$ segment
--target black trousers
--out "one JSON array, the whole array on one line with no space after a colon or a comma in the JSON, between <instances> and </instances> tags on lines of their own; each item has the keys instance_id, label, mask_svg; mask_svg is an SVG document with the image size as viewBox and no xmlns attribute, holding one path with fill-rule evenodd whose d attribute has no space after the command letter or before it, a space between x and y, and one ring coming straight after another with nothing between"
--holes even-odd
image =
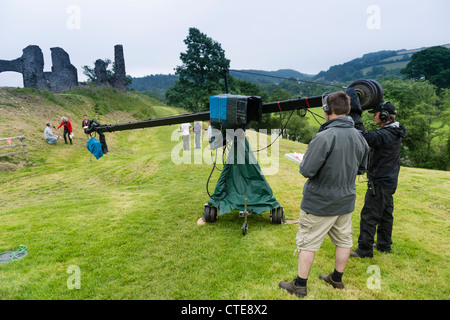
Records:
<instances>
[{"instance_id":1,"label":"black trousers","mask_svg":"<svg viewBox=\"0 0 450 320\"><path fill-rule=\"evenodd\" d=\"M66 144L67 144L67 140L66 136L69 136L70 144L72 144L72 139L70 137L70 133L69 128L68 130L65 126L64 129L63 136Z\"/></svg>"},{"instance_id":2,"label":"black trousers","mask_svg":"<svg viewBox=\"0 0 450 320\"><path fill-rule=\"evenodd\" d=\"M377 249L380 251L390 252L392 243L393 213L394 208L393 199L393 195L397 189L384 189L378 186L374 186L369 183L369 187L366 193L364 206L361 212L360 229L360 234L358 240L358 247L356 251L360 257L373 257L373 245L375 238L375 234L377 237Z\"/></svg>"}]
</instances>

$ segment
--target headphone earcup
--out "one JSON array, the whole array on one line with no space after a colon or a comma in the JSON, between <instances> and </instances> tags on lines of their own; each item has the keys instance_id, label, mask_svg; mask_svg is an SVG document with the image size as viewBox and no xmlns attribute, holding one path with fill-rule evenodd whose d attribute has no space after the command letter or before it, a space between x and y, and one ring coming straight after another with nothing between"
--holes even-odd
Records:
<instances>
[{"instance_id":1,"label":"headphone earcup","mask_svg":"<svg viewBox=\"0 0 450 320\"><path fill-rule=\"evenodd\" d=\"M381 121L385 123L386 122L389 120L390 116L389 112L385 111L387 110L382 110L380 113L379 118Z\"/></svg>"},{"instance_id":2,"label":"headphone earcup","mask_svg":"<svg viewBox=\"0 0 450 320\"><path fill-rule=\"evenodd\" d=\"M325 96L324 101L324 103L322 107L324 112L329 115L330 113L330 109L328 105L328 96L329 95Z\"/></svg>"}]
</instances>

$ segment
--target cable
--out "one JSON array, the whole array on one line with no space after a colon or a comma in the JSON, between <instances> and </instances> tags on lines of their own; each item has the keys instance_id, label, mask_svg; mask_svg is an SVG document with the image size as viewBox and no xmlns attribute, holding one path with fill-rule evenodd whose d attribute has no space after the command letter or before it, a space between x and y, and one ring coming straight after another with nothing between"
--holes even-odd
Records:
<instances>
[{"instance_id":1,"label":"cable","mask_svg":"<svg viewBox=\"0 0 450 320\"><path fill-rule=\"evenodd\" d=\"M216 149L214 164L210 174L207 180L206 187L207 194L208 194L210 198L216 201L220 201L226 198L226 197L228 193L228 175L230 170L228 169L231 167L227 166L226 168L225 179L225 194L222 198L218 199L215 198L210 194L209 189L209 182L212 175L216 167L217 159L217 151ZM223 153L225 153L226 145L223 148Z\"/></svg>"},{"instance_id":2,"label":"cable","mask_svg":"<svg viewBox=\"0 0 450 320\"><path fill-rule=\"evenodd\" d=\"M317 120L316 116L323 119L325 118L321 116L311 111L312 110L306 110L309 112L313 115L313 117L320 126L322 124Z\"/></svg>"},{"instance_id":3,"label":"cable","mask_svg":"<svg viewBox=\"0 0 450 320\"><path fill-rule=\"evenodd\" d=\"M315 113L308 109L299 108L293 110L286 121L285 125L284 126L280 131L280 132L276 138L267 146L254 152L255 153L264 150L268 148L279 138L282 133L286 128L288 123L294 112L295 111L297 111L299 116L302 117L306 116L306 113L302 115L298 112L301 110L306 110L306 112L310 112L311 113L318 124L321 125L321 124L316 118L316 116L321 118L324 119L323 117ZM281 120L281 112L280 114L280 122Z\"/></svg>"},{"instance_id":4,"label":"cable","mask_svg":"<svg viewBox=\"0 0 450 320\"><path fill-rule=\"evenodd\" d=\"M267 146L261 149L252 152L256 153L266 149L270 147L280 136L283 131L284 130L285 130L289 121L293 114L297 109L294 109L289 116L284 126L281 130L277 137Z\"/></svg>"},{"instance_id":5,"label":"cable","mask_svg":"<svg viewBox=\"0 0 450 320\"><path fill-rule=\"evenodd\" d=\"M241 73L250 74L254 75L263 76L281 79L294 81L307 83L318 84L326 86L330 86L335 87L342 89L346 89L346 87L332 84L325 83L314 81L303 80L296 78L289 78L278 76L271 75L265 74L261 74L252 72L244 71L240 70L230 69L230 71Z\"/></svg>"}]
</instances>

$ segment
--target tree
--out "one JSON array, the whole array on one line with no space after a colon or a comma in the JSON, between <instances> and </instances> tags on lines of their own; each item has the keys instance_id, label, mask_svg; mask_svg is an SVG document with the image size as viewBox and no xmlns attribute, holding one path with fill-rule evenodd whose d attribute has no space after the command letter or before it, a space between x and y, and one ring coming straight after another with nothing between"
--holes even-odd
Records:
<instances>
[{"instance_id":1,"label":"tree","mask_svg":"<svg viewBox=\"0 0 450 320\"><path fill-rule=\"evenodd\" d=\"M436 94L436 87L427 81L416 82L409 80L390 80L381 83L384 91L384 100L389 100L396 106L398 113L398 121L404 125L408 132L408 136L403 140L402 147L402 164L415 167L447 170L447 165L448 131L449 114L447 104L450 104L447 95L440 99ZM374 122L368 114L363 114L363 118L366 128L369 128L369 124Z\"/></svg>"},{"instance_id":2,"label":"tree","mask_svg":"<svg viewBox=\"0 0 450 320\"><path fill-rule=\"evenodd\" d=\"M188 35L184 42L187 46L187 51L180 54L180 58L183 64L175 69L181 80L192 82L195 86L200 86L207 81L216 82L223 78L224 71L229 70L230 60L225 58L225 52L221 47L220 43L215 41L195 28L190 28Z\"/></svg>"},{"instance_id":3,"label":"tree","mask_svg":"<svg viewBox=\"0 0 450 320\"><path fill-rule=\"evenodd\" d=\"M106 72L106 82L110 85L113 81L115 70L115 65L110 59L106 58L107 59L102 59L105 64ZM91 83L92 84L97 82L97 76L95 72L95 68L92 68L87 65L83 65L85 66L82 66L83 72L88 78L87 83ZM126 79L126 85L128 89L133 80L132 78L127 76ZM95 61L94 64L95 66Z\"/></svg>"},{"instance_id":4,"label":"tree","mask_svg":"<svg viewBox=\"0 0 450 320\"><path fill-rule=\"evenodd\" d=\"M95 82L97 81L97 77L95 73L95 69L88 66L89 65L84 65L83 67L82 65L83 73L83 74L87 76L88 78L88 83L91 82ZM106 67L106 71L107 81L109 82L113 76L114 75L114 71L109 67L113 65L111 60L106 58L107 59L103 59L104 62ZM95 66L95 61L94 64Z\"/></svg>"},{"instance_id":5,"label":"tree","mask_svg":"<svg viewBox=\"0 0 450 320\"><path fill-rule=\"evenodd\" d=\"M436 86L440 89L450 87L450 49L442 46L434 46L420 51L413 54L411 60L404 69L400 72L408 78L416 81L421 80L427 80Z\"/></svg>"},{"instance_id":6,"label":"tree","mask_svg":"<svg viewBox=\"0 0 450 320\"><path fill-rule=\"evenodd\" d=\"M199 31L197 28L190 28L188 35L184 42L187 46L187 51L180 54L180 59L184 64L175 68L175 74L179 76L179 80L171 87L167 90L166 94L167 102L171 105L185 108L191 111L197 111L206 109L209 101L209 96L225 92L225 84L220 82L224 76L224 72L229 69L230 60L225 58L225 53L220 44Z\"/></svg>"}]
</instances>

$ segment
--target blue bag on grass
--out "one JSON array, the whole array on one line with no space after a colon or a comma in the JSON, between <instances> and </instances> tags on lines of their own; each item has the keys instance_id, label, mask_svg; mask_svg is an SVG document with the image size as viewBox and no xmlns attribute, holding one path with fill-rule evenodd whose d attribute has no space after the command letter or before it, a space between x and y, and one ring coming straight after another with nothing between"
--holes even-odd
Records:
<instances>
[{"instance_id":1,"label":"blue bag on grass","mask_svg":"<svg viewBox=\"0 0 450 320\"><path fill-rule=\"evenodd\" d=\"M97 160L101 157L102 157L104 153L103 152L101 143L95 138L93 137L87 141L87 149L95 156Z\"/></svg>"}]
</instances>

